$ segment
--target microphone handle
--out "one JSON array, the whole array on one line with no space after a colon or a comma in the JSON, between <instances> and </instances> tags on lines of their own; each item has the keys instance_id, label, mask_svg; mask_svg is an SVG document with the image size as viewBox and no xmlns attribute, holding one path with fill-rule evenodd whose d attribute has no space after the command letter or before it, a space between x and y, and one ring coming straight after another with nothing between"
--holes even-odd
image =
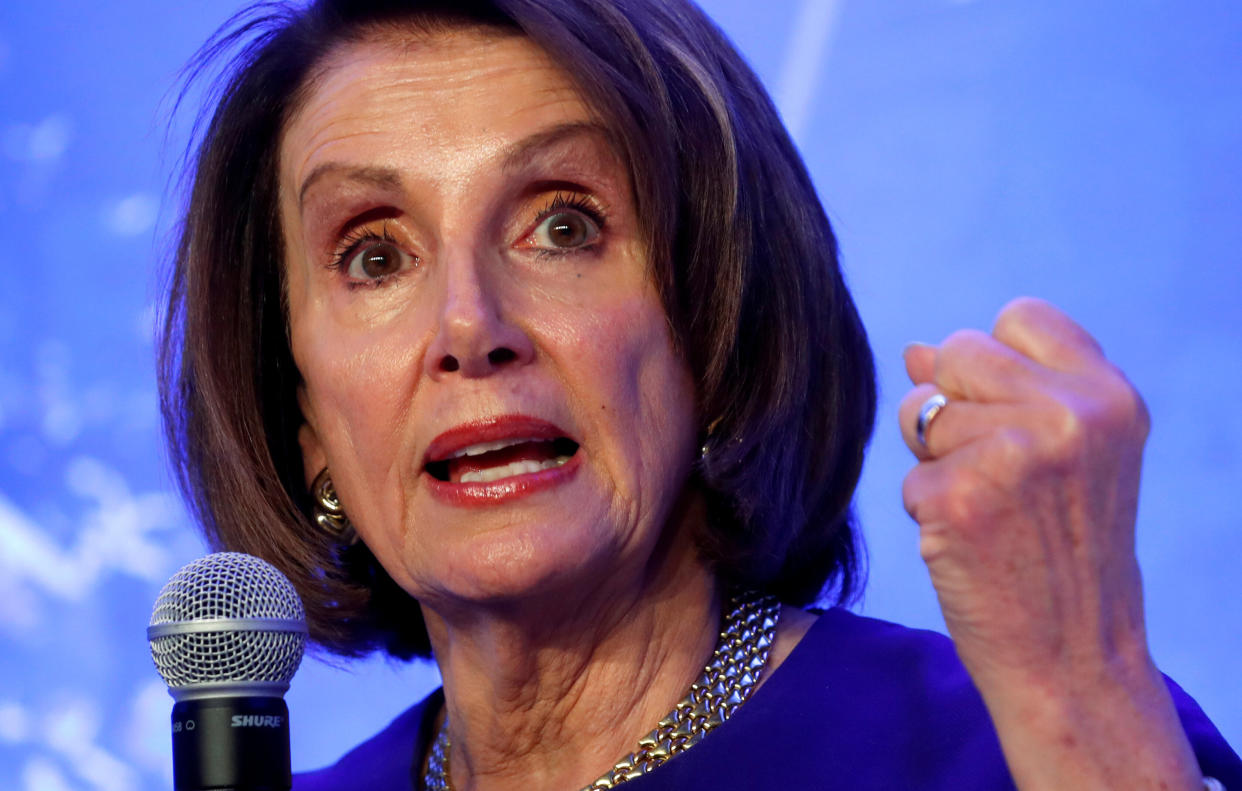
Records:
<instances>
[{"instance_id":1,"label":"microphone handle","mask_svg":"<svg viewBox=\"0 0 1242 791\"><path fill-rule=\"evenodd\" d=\"M186 700L175 703L172 712L173 770L175 791L289 791L292 785L288 717L288 709L283 698L267 696L230 696Z\"/></svg>"}]
</instances>

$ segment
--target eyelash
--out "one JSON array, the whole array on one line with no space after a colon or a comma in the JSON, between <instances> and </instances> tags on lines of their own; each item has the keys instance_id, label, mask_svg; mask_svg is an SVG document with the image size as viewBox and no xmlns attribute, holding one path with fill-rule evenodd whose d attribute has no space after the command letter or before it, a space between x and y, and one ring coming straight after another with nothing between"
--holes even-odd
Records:
<instances>
[{"instance_id":1,"label":"eyelash","mask_svg":"<svg viewBox=\"0 0 1242 791\"><path fill-rule=\"evenodd\" d=\"M398 246L398 242L389 232L385 223L380 229L378 234L366 226L350 229L340 239L328 265L330 270L347 274L351 260L366 243L383 242ZM395 273L361 281L349 279L346 283L350 289L365 288L376 288L382 286L404 274L404 270ZM419 258L411 255L417 265Z\"/></svg>"},{"instance_id":2,"label":"eyelash","mask_svg":"<svg viewBox=\"0 0 1242 791\"><path fill-rule=\"evenodd\" d=\"M582 214L593 223L601 234L606 225L606 215L603 209L593 198L581 193L564 193L558 191L546 205L535 214L533 223L534 228L560 210L571 209ZM340 239L329 263L329 269L339 272L347 272L350 262L364 244L378 242L398 245L397 240L388 232L387 225L382 225L378 234L366 226L350 229ZM399 272L363 281L349 280L348 285L351 289L380 287L401 276L405 272ZM541 259L556 258L588 251L597 246L593 243L581 247L558 250L540 249L535 252ZM417 256L411 256L417 262Z\"/></svg>"},{"instance_id":3,"label":"eyelash","mask_svg":"<svg viewBox=\"0 0 1242 791\"><path fill-rule=\"evenodd\" d=\"M583 193L573 192L568 194L558 191L546 205L536 213L533 224L536 228L549 217L563 209L572 209L580 213L596 225L597 231L602 234L606 226L607 217L602 206L593 198ZM540 259L557 258L590 251L598 245L592 243L581 247L556 250L540 249L535 252Z\"/></svg>"}]
</instances>

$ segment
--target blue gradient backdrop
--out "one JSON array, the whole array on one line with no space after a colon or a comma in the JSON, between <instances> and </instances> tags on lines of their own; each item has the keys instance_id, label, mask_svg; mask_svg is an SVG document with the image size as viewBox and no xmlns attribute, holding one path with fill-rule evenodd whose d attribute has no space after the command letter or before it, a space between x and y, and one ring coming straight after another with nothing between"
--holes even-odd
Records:
<instances>
[{"instance_id":1,"label":"blue gradient backdrop","mask_svg":"<svg viewBox=\"0 0 1242 791\"><path fill-rule=\"evenodd\" d=\"M1234 0L1049 3L1032 0L774 0L710 0L706 9L729 31L771 89L793 129L842 240L846 267L881 361L882 416L860 497L873 568L863 612L925 627L943 628L898 491L909 462L892 416L905 387L899 352L908 340L937 341L959 326L987 327L1002 303L1021 292L1045 296L1083 320L1143 392L1155 417L1139 519L1152 648L1160 665L1195 695L1235 745L1242 743L1242 686L1238 681L1242 540L1236 503L1242 483L1242 266L1242 45L1242 8ZM156 271L172 223L165 190L185 124L165 142L167 100L180 65L235 6L232 2L12 0L0 6L0 471L0 787L25 791L157 789L169 786L168 698L149 661L143 632L154 596L169 573L202 551L164 471L152 370L152 323L159 292ZM290 692L295 769L326 764L434 685L433 670L372 660L345 669L308 660Z\"/></svg>"}]
</instances>

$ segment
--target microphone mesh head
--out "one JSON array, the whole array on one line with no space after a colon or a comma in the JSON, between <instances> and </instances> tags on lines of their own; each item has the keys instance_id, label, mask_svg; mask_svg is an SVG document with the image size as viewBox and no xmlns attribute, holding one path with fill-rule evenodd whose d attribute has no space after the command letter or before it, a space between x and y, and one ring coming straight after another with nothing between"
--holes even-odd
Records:
<instances>
[{"instance_id":1,"label":"microphone mesh head","mask_svg":"<svg viewBox=\"0 0 1242 791\"><path fill-rule=\"evenodd\" d=\"M204 684L264 684L287 685L299 666L305 647L305 612L300 599L289 580L271 564L249 554L225 552L212 554L187 564L167 582L156 601L150 623L152 627L167 624L192 626L197 630L151 638L150 647L157 670L172 690ZM237 627L212 628L211 622L223 619L255 619L273 621L268 629L261 623ZM302 631L295 631L280 622L302 621Z\"/></svg>"}]
</instances>

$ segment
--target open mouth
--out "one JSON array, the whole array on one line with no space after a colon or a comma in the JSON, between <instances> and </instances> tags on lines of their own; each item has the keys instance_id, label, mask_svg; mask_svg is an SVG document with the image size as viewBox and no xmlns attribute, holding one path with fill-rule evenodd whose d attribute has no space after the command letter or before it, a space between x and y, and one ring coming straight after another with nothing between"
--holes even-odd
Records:
<instances>
[{"instance_id":1,"label":"open mouth","mask_svg":"<svg viewBox=\"0 0 1242 791\"><path fill-rule=\"evenodd\" d=\"M564 436L551 439L507 439L479 443L459 449L445 458L428 462L425 467L428 474L440 481L454 483L484 483L555 468L567 463L579 449L578 443Z\"/></svg>"}]
</instances>

